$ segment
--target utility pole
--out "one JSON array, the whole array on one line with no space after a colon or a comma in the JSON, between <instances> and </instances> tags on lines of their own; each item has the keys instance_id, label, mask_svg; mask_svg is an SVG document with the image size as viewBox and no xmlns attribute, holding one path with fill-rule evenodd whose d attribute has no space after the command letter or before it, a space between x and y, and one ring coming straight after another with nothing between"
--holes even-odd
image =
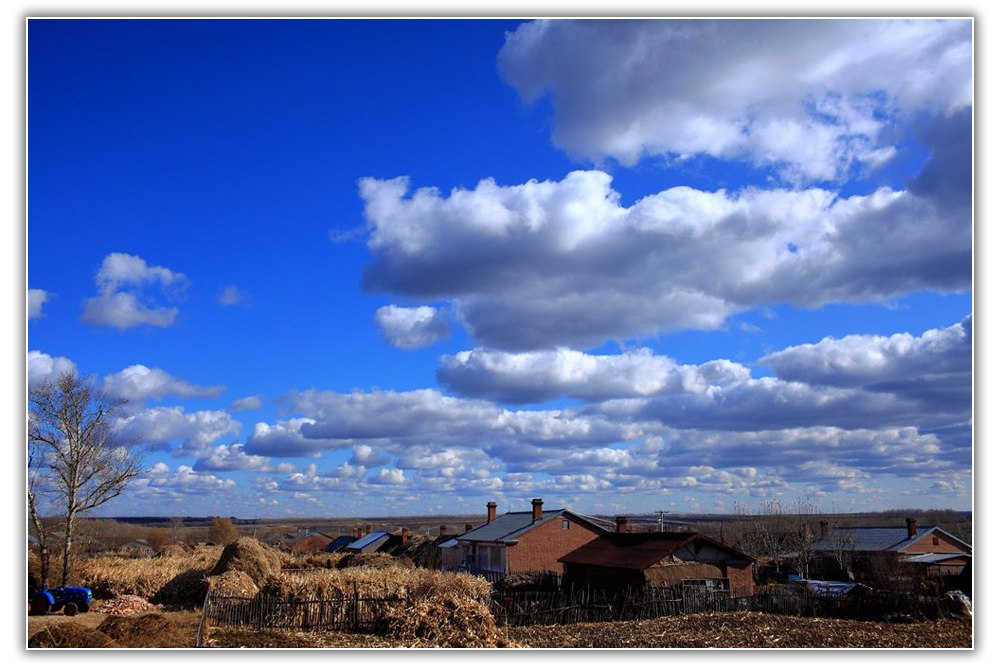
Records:
<instances>
[{"instance_id":1,"label":"utility pole","mask_svg":"<svg viewBox=\"0 0 1000 667\"><path fill-rule=\"evenodd\" d=\"M663 532L663 523L664 519L663 518L665 514L669 513L668 511L662 510L657 511L658 517L658 523L659 529L658 527L659 532Z\"/></svg>"}]
</instances>

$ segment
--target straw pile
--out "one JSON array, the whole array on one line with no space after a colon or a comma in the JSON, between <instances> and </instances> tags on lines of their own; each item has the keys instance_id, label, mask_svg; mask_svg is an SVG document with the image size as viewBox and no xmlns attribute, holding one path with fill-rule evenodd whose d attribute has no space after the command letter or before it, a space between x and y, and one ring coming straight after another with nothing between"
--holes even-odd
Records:
<instances>
[{"instance_id":1,"label":"straw pile","mask_svg":"<svg viewBox=\"0 0 1000 667\"><path fill-rule=\"evenodd\" d=\"M150 610L157 607L140 597L131 595L119 595L100 604L94 607L94 611L114 616L124 616L131 615Z\"/></svg>"},{"instance_id":2,"label":"straw pile","mask_svg":"<svg viewBox=\"0 0 1000 667\"><path fill-rule=\"evenodd\" d=\"M159 613L149 613L138 616L126 617L108 617L96 629L109 637L122 647L140 648L154 645L158 647L186 647L192 645L194 639L173 621Z\"/></svg>"},{"instance_id":3,"label":"straw pile","mask_svg":"<svg viewBox=\"0 0 1000 667\"><path fill-rule=\"evenodd\" d=\"M101 631L89 628L74 622L68 622L60 624L47 626L30 637L27 644L28 648L115 648L119 646L113 639Z\"/></svg>"},{"instance_id":4,"label":"straw pile","mask_svg":"<svg viewBox=\"0 0 1000 667\"><path fill-rule=\"evenodd\" d=\"M126 558L109 556L78 560L79 578L81 585L89 587L96 598L112 598L119 595L136 595L147 599L152 598L166 585L174 581L178 576L191 570L196 570L203 576L219 558L222 548L199 545L192 552L177 556L161 556L157 558ZM168 591L168 597L174 596ZM176 587L180 582L173 582Z\"/></svg>"},{"instance_id":5,"label":"straw pile","mask_svg":"<svg viewBox=\"0 0 1000 667\"><path fill-rule=\"evenodd\" d=\"M220 558L209 575L216 576L229 571L236 570L244 572L258 585L271 577L280 575L282 563L281 555L276 551L267 547L255 539L247 537L242 537L224 547Z\"/></svg>"},{"instance_id":6,"label":"straw pile","mask_svg":"<svg viewBox=\"0 0 1000 667\"><path fill-rule=\"evenodd\" d=\"M179 558L184 557L188 554L188 550L181 544L173 543L165 546L158 552L157 557L164 558Z\"/></svg>"},{"instance_id":7,"label":"straw pile","mask_svg":"<svg viewBox=\"0 0 1000 667\"><path fill-rule=\"evenodd\" d=\"M256 596L260 589L248 573L238 570L231 570L219 575L208 577L207 582L213 593L225 597L239 597L250 598Z\"/></svg>"},{"instance_id":8,"label":"straw pile","mask_svg":"<svg viewBox=\"0 0 1000 667\"><path fill-rule=\"evenodd\" d=\"M488 607L480 601L449 593L418 600L411 607L397 606L387 608L382 619L384 627L380 628L382 633L395 638L407 640L422 640L421 646L429 645L450 648L486 648L505 647L509 645L506 634L498 629Z\"/></svg>"},{"instance_id":9,"label":"straw pile","mask_svg":"<svg viewBox=\"0 0 1000 667\"><path fill-rule=\"evenodd\" d=\"M385 569L403 567L413 567L413 563L408 559L396 558L387 553L349 553L337 562L337 567L341 569L352 568Z\"/></svg>"},{"instance_id":10,"label":"straw pile","mask_svg":"<svg viewBox=\"0 0 1000 667\"><path fill-rule=\"evenodd\" d=\"M490 595L491 585L483 579L463 573L444 573L427 570L400 568L382 569L352 568L341 570L319 570L307 572L285 573L280 576L269 578L261 587L261 595L274 595L287 599L308 600L336 598L351 595L356 591L363 596L392 596L409 597L415 599L447 594L483 601Z\"/></svg>"}]
</instances>

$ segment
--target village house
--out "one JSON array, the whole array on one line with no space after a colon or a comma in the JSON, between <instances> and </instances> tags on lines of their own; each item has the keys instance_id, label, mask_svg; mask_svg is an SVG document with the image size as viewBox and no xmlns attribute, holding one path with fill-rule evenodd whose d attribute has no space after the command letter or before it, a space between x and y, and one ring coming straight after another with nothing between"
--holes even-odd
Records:
<instances>
[{"instance_id":1,"label":"village house","mask_svg":"<svg viewBox=\"0 0 1000 667\"><path fill-rule=\"evenodd\" d=\"M848 527L829 527L826 521L820 522L820 536L810 544L810 577L834 580L853 580L883 585L941 581L946 588L957 588L971 595L971 576L972 546L937 526L919 527L914 519L906 519L906 526Z\"/></svg>"},{"instance_id":2,"label":"village house","mask_svg":"<svg viewBox=\"0 0 1000 667\"><path fill-rule=\"evenodd\" d=\"M336 538L324 533L316 531L306 533L298 537L289 544L291 552L297 554L307 554L321 552Z\"/></svg>"},{"instance_id":3,"label":"village house","mask_svg":"<svg viewBox=\"0 0 1000 667\"><path fill-rule=\"evenodd\" d=\"M563 582L565 586L601 588L609 590L640 589L648 585L662 586L681 585L705 591L727 591L736 598L754 594L753 558L697 532L628 532L627 518L617 517L615 532L604 534L558 559L565 567Z\"/></svg>"},{"instance_id":4,"label":"village house","mask_svg":"<svg viewBox=\"0 0 1000 667\"><path fill-rule=\"evenodd\" d=\"M441 543L442 569L459 570L505 575L515 573L563 572L561 557L606 533L606 529L594 520L565 509L544 511L542 499L536 498L531 500L531 511L509 512L497 517L495 501L487 502L487 519L485 523L454 538Z\"/></svg>"}]
</instances>

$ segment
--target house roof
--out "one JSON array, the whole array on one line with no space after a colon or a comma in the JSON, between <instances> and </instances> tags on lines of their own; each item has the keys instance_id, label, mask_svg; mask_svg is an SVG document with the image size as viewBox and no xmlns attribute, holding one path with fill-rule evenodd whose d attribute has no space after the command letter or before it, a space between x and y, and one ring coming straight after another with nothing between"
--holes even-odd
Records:
<instances>
[{"instance_id":1,"label":"house roof","mask_svg":"<svg viewBox=\"0 0 1000 667\"><path fill-rule=\"evenodd\" d=\"M906 527L875 527L831 528L826 537L820 537L812 543L811 548L816 551L837 551L847 547L852 551L869 552L885 551L892 552L901 552L916 542L930 534L935 532L948 538L971 552L971 546L936 526L917 528L915 535L911 538Z\"/></svg>"},{"instance_id":2,"label":"house roof","mask_svg":"<svg viewBox=\"0 0 1000 667\"><path fill-rule=\"evenodd\" d=\"M343 535L336 538L325 547L324 551L330 553L334 553L342 549L356 540L355 536Z\"/></svg>"},{"instance_id":3,"label":"house roof","mask_svg":"<svg viewBox=\"0 0 1000 667\"><path fill-rule=\"evenodd\" d=\"M752 562L754 558L696 532L658 532L654 533L607 533L559 558L559 562L604 566L624 569L645 570L690 544L699 542L730 553L736 559Z\"/></svg>"},{"instance_id":4,"label":"house roof","mask_svg":"<svg viewBox=\"0 0 1000 667\"><path fill-rule=\"evenodd\" d=\"M556 518L572 517L592 527L599 532L606 532L605 528L593 520L565 509L542 511L542 517L536 521L532 519L533 515L532 511L518 512L509 512L498 517L493 521L482 525L456 538L461 541L515 543L520 536Z\"/></svg>"},{"instance_id":5,"label":"house roof","mask_svg":"<svg viewBox=\"0 0 1000 667\"><path fill-rule=\"evenodd\" d=\"M971 554L953 553L928 553L910 556L904 559L905 562L916 563L938 563L953 560L971 560Z\"/></svg>"},{"instance_id":6,"label":"house roof","mask_svg":"<svg viewBox=\"0 0 1000 667\"><path fill-rule=\"evenodd\" d=\"M389 535L389 533L385 531L375 531L367 534L349 543L345 548L353 550L361 550L371 545L378 540Z\"/></svg>"}]
</instances>

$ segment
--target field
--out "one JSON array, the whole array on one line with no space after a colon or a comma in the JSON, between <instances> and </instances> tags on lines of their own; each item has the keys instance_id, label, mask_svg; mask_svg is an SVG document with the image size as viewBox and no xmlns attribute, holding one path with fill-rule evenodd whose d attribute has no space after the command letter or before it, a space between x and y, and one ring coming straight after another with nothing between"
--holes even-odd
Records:
<instances>
[{"instance_id":1,"label":"field","mask_svg":"<svg viewBox=\"0 0 1000 667\"><path fill-rule=\"evenodd\" d=\"M972 648L972 622L956 620L914 623L878 623L833 619L803 618L746 612L729 614L700 614L635 622L589 623L511 628L507 633L510 648L749 648L772 649L803 648ZM433 642L392 640L376 635L338 633L262 633L228 630L213 632L209 640L210 645L232 647L388 648L397 647L432 648Z\"/></svg>"}]
</instances>

